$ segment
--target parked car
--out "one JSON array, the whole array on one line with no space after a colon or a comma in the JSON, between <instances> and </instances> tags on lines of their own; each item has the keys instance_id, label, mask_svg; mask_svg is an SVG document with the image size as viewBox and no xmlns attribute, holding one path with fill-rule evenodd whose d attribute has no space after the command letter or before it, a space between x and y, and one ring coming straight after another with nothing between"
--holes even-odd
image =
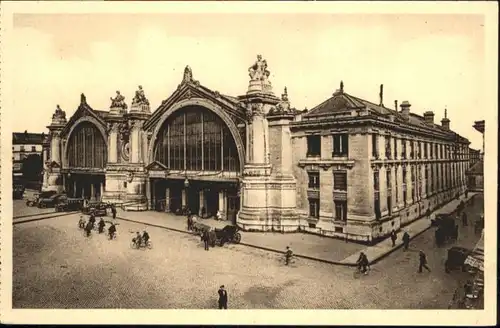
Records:
<instances>
[{"instance_id":1,"label":"parked car","mask_svg":"<svg viewBox=\"0 0 500 328\"><path fill-rule=\"evenodd\" d=\"M84 201L82 198L68 198L64 199L64 198L60 200L60 201L55 207L56 212L73 211L78 211L82 210Z\"/></svg>"},{"instance_id":2,"label":"parked car","mask_svg":"<svg viewBox=\"0 0 500 328\"><path fill-rule=\"evenodd\" d=\"M456 246L449 249L447 257L445 264L445 272L448 273L453 270L460 268L463 272L467 271L467 266L465 262L467 258L472 252L472 250L465 248Z\"/></svg>"},{"instance_id":3,"label":"parked car","mask_svg":"<svg viewBox=\"0 0 500 328\"><path fill-rule=\"evenodd\" d=\"M88 205L82 208L82 213L87 214L89 215L93 213L95 217L96 216L106 216L107 214L107 210L110 206L109 204L100 202L93 202L86 204Z\"/></svg>"},{"instance_id":4,"label":"parked car","mask_svg":"<svg viewBox=\"0 0 500 328\"><path fill-rule=\"evenodd\" d=\"M36 193L31 197L27 199L26 204L28 206L37 206L39 202L40 198L46 198L51 196L52 195L57 194L57 192L55 191L43 191L45 192L37 193Z\"/></svg>"},{"instance_id":5,"label":"parked car","mask_svg":"<svg viewBox=\"0 0 500 328\"><path fill-rule=\"evenodd\" d=\"M38 202L37 207L40 208L47 208L54 207L60 202L64 202L66 197L67 196L63 194L59 194L55 193L47 197L44 197L40 196Z\"/></svg>"},{"instance_id":6,"label":"parked car","mask_svg":"<svg viewBox=\"0 0 500 328\"><path fill-rule=\"evenodd\" d=\"M17 184L13 186L13 199L22 199L25 189L24 185L20 184Z\"/></svg>"}]
</instances>

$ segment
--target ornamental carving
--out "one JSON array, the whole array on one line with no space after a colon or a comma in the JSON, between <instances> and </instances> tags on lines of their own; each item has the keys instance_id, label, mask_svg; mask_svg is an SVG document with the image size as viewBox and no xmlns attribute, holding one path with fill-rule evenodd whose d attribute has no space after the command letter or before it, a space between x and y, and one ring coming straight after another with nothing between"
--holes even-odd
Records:
<instances>
[{"instance_id":1,"label":"ornamental carving","mask_svg":"<svg viewBox=\"0 0 500 328\"><path fill-rule=\"evenodd\" d=\"M146 97L143 89L141 85L139 85L134 97L132 101L132 106L143 105L149 105L149 101Z\"/></svg>"},{"instance_id":2,"label":"ornamental carving","mask_svg":"<svg viewBox=\"0 0 500 328\"><path fill-rule=\"evenodd\" d=\"M130 146L128 142L124 143L123 143L121 151L122 158L126 161L128 161L130 157Z\"/></svg>"},{"instance_id":3,"label":"ornamental carving","mask_svg":"<svg viewBox=\"0 0 500 328\"><path fill-rule=\"evenodd\" d=\"M130 134L130 127L128 122L126 121L118 125L120 140L121 140L125 142L128 142Z\"/></svg>"},{"instance_id":4,"label":"ornamental carving","mask_svg":"<svg viewBox=\"0 0 500 328\"><path fill-rule=\"evenodd\" d=\"M111 104L110 108L120 108L124 110L128 109L127 108L127 106L125 102L125 97L122 95L121 95L120 91L116 91L116 95L115 98L111 97L110 96Z\"/></svg>"},{"instance_id":5,"label":"ornamental carving","mask_svg":"<svg viewBox=\"0 0 500 328\"><path fill-rule=\"evenodd\" d=\"M193 81L193 76L191 68L188 66L186 66L184 71L184 75L183 78L182 83L188 83Z\"/></svg>"}]
</instances>

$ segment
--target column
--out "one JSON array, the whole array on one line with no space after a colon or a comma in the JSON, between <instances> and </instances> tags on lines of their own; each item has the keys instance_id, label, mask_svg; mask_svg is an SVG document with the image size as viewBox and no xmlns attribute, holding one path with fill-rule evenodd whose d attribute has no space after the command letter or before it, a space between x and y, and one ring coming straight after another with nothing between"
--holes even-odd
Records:
<instances>
[{"instance_id":1,"label":"column","mask_svg":"<svg viewBox=\"0 0 500 328\"><path fill-rule=\"evenodd\" d=\"M59 132L57 131L53 131L52 135L51 144L51 160L55 162L60 164L61 163L60 152L60 139Z\"/></svg>"},{"instance_id":2,"label":"column","mask_svg":"<svg viewBox=\"0 0 500 328\"><path fill-rule=\"evenodd\" d=\"M84 186L82 186L81 191L82 191L81 196L82 194L82 198L85 198L85 190Z\"/></svg>"},{"instance_id":3,"label":"column","mask_svg":"<svg viewBox=\"0 0 500 328\"><path fill-rule=\"evenodd\" d=\"M138 163L139 161L139 154L140 148L139 150L140 134L140 122L135 121L133 125L131 130L130 137L130 159L131 163Z\"/></svg>"},{"instance_id":4,"label":"column","mask_svg":"<svg viewBox=\"0 0 500 328\"><path fill-rule=\"evenodd\" d=\"M76 198L77 196L77 187L76 182L77 181L73 180L73 197Z\"/></svg>"},{"instance_id":5,"label":"column","mask_svg":"<svg viewBox=\"0 0 500 328\"><path fill-rule=\"evenodd\" d=\"M388 211L387 202L387 191L388 193L387 184L386 173L389 168L387 167L389 166L382 166L379 170L379 189L380 205L380 209L382 217L386 215L387 215ZM383 153L385 157L385 150Z\"/></svg>"},{"instance_id":6,"label":"column","mask_svg":"<svg viewBox=\"0 0 500 328\"><path fill-rule=\"evenodd\" d=\"M253 123L249 126L252 131L253 140L252 145L252 163L259 164L263 164L267 163L266 158L267 151L265 139L267 131L265 121L263 114L259 111L253 113L252 122Z\"/></svg>"},{"instance_id":7,"label":"column","mask_svg":"<svg viewBox=\"0 0 500 328\"><path fill-rule=\"evenodd\" d=\"M44 166L45 164L48 160L48 153L47 148L44 147L43 150L43 162Z\"/></svg>"},{"instance_id":8,"label":"column","mask_svg":"<svg viewBox=\"0 0 500 328\"><path fill-rule=\"evenodd\" d=\"M412 191L412 186L411 171L412 165L407 165L406 168L407 168L406 177L407 194L406 205L407 206L411 205L412 203L413 196Z\"/></svg>"},{"instance_id":9,"label":"column","mask_svg":"<svg viewBox=\"0 0 500 328\"><path fill-rule=\"evenodd\" d=\"M62 180L63 188L63 192L67 194L66 185L66 174L62 174Z\"/></svg>"},{"instance_id":10,"label":"column","mask_svg":"<svg viewBox=\"0 0 500 328\"><path fill-rule=\"evenodd\" d=\"M225 203L225 194L224 190L220 190L219 193L219 199L218 206L218 210L224 213L226 212Z\"/></svg>"},{"instance_id":11,"label":"column","mask_svg":"<svg viewBox=\"0 0 500 328\"><path fill-rule=\"evenodd\" d=\"M104 192L104 186L103 182L100 182L100 200L102 201L103 196Z\"/></svg>"},{"instance_id":12,"label":"column","mask_svg":"<svg viewBox=\"0 0 500 328\"><path fill-rule=\"evenodd\" d=\"M166 187L165 192L165 212L170 212L170 188L168 187Z\"/></svg>"},{"instance_id":13,"label":"column","mask_svg":"<svg viewBox=\"0 0 500 328\"><path fill-rule=\"evenodd\" d=\"M151 182L150 191L151 195L149 200L151 204L152 209L155 210L156 210L157 201L156 196L157 192L156 191L156 184L157 184L155 179L154 178ZM149 178L148 180L150 180Z\"/></svg>"},{"instance_id":14,"label":"column","mask_svg":"<svg viewBox=\"0 0 500 328\"><path fill-rule=\"evenodd\" d=\"M403 182L404 184L403 175L403 167L402 165L398 165L397 170L397 174L396 178L398 182L397 184L398 186L398 191L397 189L398 197L398 206L400 209L405 207L407 205L403 203Z\"/></svg>"},{"instance_id":15,"label":"column","mask_svg":"<svg viewBox=\"0 0 500 328\"><path fill-rule=\"evenodd\" d=\"M118 129L118 125L117 123L113 123L109 136L108 149L108 158L110 163L116 163L117 161L117 151Z\"/></svg>"},{"instance_id":16,"label":"column","mask_svg":"<svg viewBox=\"0 0 500 328\"><path fill-rule=\"evenodd\" d=\"M94 189L95 186L93 182L91 182L90 187L90 197L93 201L95 198L94 198L95 196L95 189L94 191L95 187Z\"/></svg>"},{"instance_id":17,"label":"column","mask_svg":"<svg viewBox=\"0 0 500 328\"><path fill-rule=\"evenodd\" d=\"M184 187L181 192L181 204L182 206L186 206L187 205L186 198L186 193L187 191Z\"/></svg>"},{"instance_id":18,"label":"column","mask_svg":"<svg viewBox=\"0 0 500 328\"><path fill-rule=\"evenodd\" d=\"M203 215L202 210L202 208L206 206L205 205L204 201L205 199L204 189L201 189L199 192L199 216L201 217ZM205 208L205 215L207 210L206 208Z\"/></svg>"}]
</instances>

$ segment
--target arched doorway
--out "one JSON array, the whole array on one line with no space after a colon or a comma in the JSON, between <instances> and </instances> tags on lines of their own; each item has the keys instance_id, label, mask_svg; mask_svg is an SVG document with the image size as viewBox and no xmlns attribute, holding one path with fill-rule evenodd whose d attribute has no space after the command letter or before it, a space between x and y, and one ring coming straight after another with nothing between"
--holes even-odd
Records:
<instances>
[{"instance_id":1,"label":"arched doorway","mask_svg":"<svg viewBox=\"0 0 500 328\"><path fill-rule=\"evenodd\" d=\"M235 222L236 215L240 208L239 187L238 183L241 170L240 155L234 138L229 127L218 114L202 106L193 105L180 108L174 112L164 121L159 130L155 141L153 159L168 170L167 178L154 178L151 182L152 207L173 212L178 212L187 207L190 212L207 217L214 217L219 210L225 215L226 219Z\"/></svg>"},{"instance_id":2,"label":"arched doorway","mask_svg":"<svg viewBox=\"0 0 500 328\"><path fill-rule=\"evenodd\" d=\"M105 186L105 175L104 170L107 163L107 145L102 133L93 122L83 121L76 125L70 133L66 147L66 166L64 169L64 180L65 189L69 197L79 198L83 198L91 200L100 200L103 194Z\"/></svg>"}]
</instances>

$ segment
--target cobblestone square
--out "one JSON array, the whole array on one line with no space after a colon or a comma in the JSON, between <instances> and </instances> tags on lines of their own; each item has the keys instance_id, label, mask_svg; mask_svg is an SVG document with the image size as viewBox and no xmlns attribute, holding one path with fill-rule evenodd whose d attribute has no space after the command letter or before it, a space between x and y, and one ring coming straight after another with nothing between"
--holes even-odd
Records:
<instances>
[{"instance_id":1,"label":"cobblestone square","mask_svg":"<svg viewBox=\"0 0 500 328\"><path fill-rule=\"evenodd\" d=\"M229 308L238 309L413 309L446 308L457 286L462 282L463 274L458 272L446 274L443 266L448 246L436 249L434 245L434 230L430 229L412 241L410 251L397 250L372 267L370 274L359 277L354 274L354 268L298 259L289 267L284 266L281 255L240 245L227 245L204 251L199 237L119 220L117 240L110 241L103 235L94 234L87 239L77 227L78 214L14 225L13 292L13 308L159 308L208 309L217 307L217 289L222 284L226 285L229 296ZM150 250L132 250L129 245L134 233L146 228L151 236L154 247ZM462 228L457 244L471 248L479 237L474 234L473 226ZM417 274L419 248L427 253L431 273ZM470 219L482 211L482 195L468 211Z\"/></svg>"}]
</instances>

